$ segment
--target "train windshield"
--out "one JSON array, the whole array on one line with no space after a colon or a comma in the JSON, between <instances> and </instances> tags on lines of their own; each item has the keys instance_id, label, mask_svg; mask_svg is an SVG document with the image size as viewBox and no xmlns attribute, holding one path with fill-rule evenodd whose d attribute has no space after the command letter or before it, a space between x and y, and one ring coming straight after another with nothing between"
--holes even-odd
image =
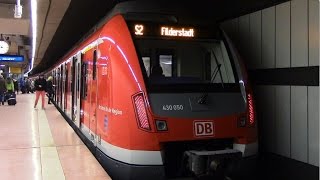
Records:
<instances>
[{"instance_id":1,"label":"train windshield","mask_svg":"<svg viewBox=\"0 0 320 180\"><path fill-rule=\"evenodd\" d=\"M136 49L140 59L140 64L143 71L148 90L152 92L171 92L175 91L179 92L184 91L197 91L201 92L206 91L210 92L223 91L240 91L239 85L233 63L230 59L228 52L223 41L215 39L193 39L192 37L194 32L187 29L173 31L169 32L168 28L167 33L174 33L176 34L169 34L169 36L179 35L179 32L187 37L145 37L137 36L134 38ZM164 29L162 33L166 33Z\"/></svg>"}]
</instances>

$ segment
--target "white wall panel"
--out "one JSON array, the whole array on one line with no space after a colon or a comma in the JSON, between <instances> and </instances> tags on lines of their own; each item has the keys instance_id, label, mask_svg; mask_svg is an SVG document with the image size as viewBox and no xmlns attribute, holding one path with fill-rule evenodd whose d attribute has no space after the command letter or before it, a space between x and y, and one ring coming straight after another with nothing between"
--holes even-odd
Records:
<instances>
[{"instance_id":1,"label":"white wall panel","mask_svg":"<svg viewBox=\"0 0 320 180\"><path fill-rule=\"evenodd\" d=\"M262 10L262 67L260 68L275 68L275 8L274 6L269 8Z\"/></svg>"},{"instance_id":2,"label":"white wall panel","mask_svg":"<svg viewBox=\"0 0 320 180\"><path fill-rule=\"evenodd\" d=\"M308 87L308 131L309 151L308 162L316 166L319 166L319 87Z\"/></svg>"},{"instance_id":3,"label":"white wall panel","mask_svg":"<svg viewBox=\"0 0 320 180\"><path fill-rule=\"evenodd\" d=\"M290 67L290 2L288 2L276 6L276 57L276 66L277 68Z\"/></svg>"},{"instance_id":4,"label":"white wall panel","mask_svg":"<svg viewBox=\"0 0 320 180\"><path fill-rule=\"evenodd\" d=\"M290 105L290 86L276 86L275 89L275 121L276 147L276 153L290 158Z\"/></svg>"},{"instance_id":5,"label":"white wall panel","mask_svg":"<svg viewBox=\"0 0 320 180\"><path fill-rule=\"evenodd\" d=\"M317 0L309 0L309 66L319 66L319 1Z\"/></svg>"},{"instance_id":6,"label":"white wall panel","mask_svg":"<svg viewBox=\"0 0 320 180\"><path fill-rule=\"evenodd\" d=\"M266 68L283 68L313 66L319 66L319 0L293 0L275 6L230 20L224 25L238 48L246 64L249 69ZM280 86L260 85L255 87L255 93L257 102L257 106L259 130L261 137L262 150L268 152L274 153L314 165L319 167L319 87L293 86Z\"/></svg>"},{"instance_id":7,"label":"white wall panel","mask_svg":"<svg viewBox=\"0 0 320 180\"><path fill-rule=\"evenodd\" d=\"M250 47L250 52L249 56L251 64L254 69L261 68L261 22L261 11L256 11L258 12L252 13L250 15L250 36L249 41L250 39L250 44L249 49Z\"/></svg>"},{"instance_id":8,"label":"white wall panel","mask_svg":"<svg viewBox=\"0 0 320 180\"><path fill-rule=\"evenodd\" d=\"M307 87L303 86L292 86L291 89L291 158L304 162L308 163L308 134L307 107Z\"/></svg>"},{"instance_id":9,"label":"white wall panel","mask_svg":"<svg viewBox=\"0 0 320 180\"><path fill-rule=\"evenodd\" d=\"M239 17L239 42L238 47L241 55L246 63L248 68L252 68L252 64L249 60L249 55L250 51L249 47L250 31L250 22L249 15L247 15Z\"/></svg>"},{"instance_id":10,"label":"white wall panel","mask_svg":"<svg viewBox=\"0 0 320 180\"><path fill-rule=\"evenodd\" d=\"M262 85L258 85L253 87L254 91L255 98L256 104L257 119L259 138L259 149L263 151L262 152L266 151L267 142L268 136L268 129L266 128L268 124L266 121L269 121L263 119L265 111L264 109L265 105L265 98L266 100L265 93L266 95L264 88L266 87Z\"/></svg>"},{"instance_id":11,"label":"white wall panel","mask_svg":"<svg viewBox=\"0 0 320 180\"><path fill-rule=\"evenodd\" d=\"M308 16L307 9L308 11L308 6L307 0L292 0L291 3L291 67L297 67L308 66Z\"/></svg>"},{"instance_id":12,"label":"white wall panel","mask_svg":"<svg viewBox=\"0 0 320 180\"><path fill-rule=\"evenodd\" d=\"M263 98L262 98L264 103L263 108L264 106L263 118L262 120L264 125L263 130L265 133L265 137L266 151L275 153L275 148L276 140L275 142L276 135L274 129L275 131L275 86L261 86L264 88L263 91Z\"/></svg>"}]
</instances>

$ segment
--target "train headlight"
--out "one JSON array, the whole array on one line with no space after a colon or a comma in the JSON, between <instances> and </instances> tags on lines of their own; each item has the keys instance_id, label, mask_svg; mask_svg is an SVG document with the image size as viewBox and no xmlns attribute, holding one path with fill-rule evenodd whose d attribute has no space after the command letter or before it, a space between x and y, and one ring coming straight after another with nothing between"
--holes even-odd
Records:
<instances>
[{"instance_id":1,"label":"train headlight","mask_svg":"<svg viewBox=\"0 0 320 180\"><path fill-rule=\"evenodd\" d=\"M156 120L156 126L158 131L167 131L168 130L166 121L160 120Z\"/></svg>"},{"instance_id":2,"label":"train headlight","mask_svg":"<svg viewBox=\"0 0 320 180\"><path fill-rule=\"evenodd\" d=\"M247 118L243 116L239 118L238 121L238 126L241 127L245 127L246 125Z\"/></svg>"}]
</instances>

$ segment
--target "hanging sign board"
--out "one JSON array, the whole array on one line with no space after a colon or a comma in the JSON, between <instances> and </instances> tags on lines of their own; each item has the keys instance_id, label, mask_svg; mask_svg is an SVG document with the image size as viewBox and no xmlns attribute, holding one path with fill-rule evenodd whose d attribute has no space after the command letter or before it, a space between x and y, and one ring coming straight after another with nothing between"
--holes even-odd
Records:
<instances>
[{"instance_id":1,"label":"hanging sign board","mask_svg":"<svg viewBox=\"0 0 320 180\"><path fill-rule=\"evenodd\" d=\"M6 62L23 62L24 60L24 56L14 55L0 55L0 63L1 61Z\"/></svg>"}]
</instances>

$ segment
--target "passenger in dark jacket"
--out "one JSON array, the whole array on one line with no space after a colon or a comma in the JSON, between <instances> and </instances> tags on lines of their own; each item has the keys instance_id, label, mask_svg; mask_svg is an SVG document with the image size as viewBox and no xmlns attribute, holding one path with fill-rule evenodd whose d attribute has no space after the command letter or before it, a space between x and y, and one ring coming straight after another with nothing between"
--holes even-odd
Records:
<instances>
[{"instance_id":1,"label":"passenger in dark jacket","mask_svg":"<svg viewBox=\"0 0 320 180\"><path fill-rule=\"evenodd\" d=\"M39 98L40 94L41 95L42 105L42 109L45 109L44 104L45 92L47 88L47 83L43 75L40 75L35 81L36 98L34 108L36 108Z\"/></svg>"},{"instance_id":2,"label":"passenger in dark jacket","mask_svg":"<svg viewBox=\"0 0 320 180\"><path fill-rule=\"evenodd\" d=\"M14 89L18 95L19 89L18 81L15 79L13 79L14 87Z\"/></svg>"},{"instance_id":3,"label":"passenger in dark jacket","mask_svg":"<svg viewBox=\"0 0 320 180\"><path fill-rule=\"evenodd\" d=\"M6 88L6 83L2 75L0 75L0 101L1 103L0 104L4 105Z\"/></svg>"}]
</instances>

